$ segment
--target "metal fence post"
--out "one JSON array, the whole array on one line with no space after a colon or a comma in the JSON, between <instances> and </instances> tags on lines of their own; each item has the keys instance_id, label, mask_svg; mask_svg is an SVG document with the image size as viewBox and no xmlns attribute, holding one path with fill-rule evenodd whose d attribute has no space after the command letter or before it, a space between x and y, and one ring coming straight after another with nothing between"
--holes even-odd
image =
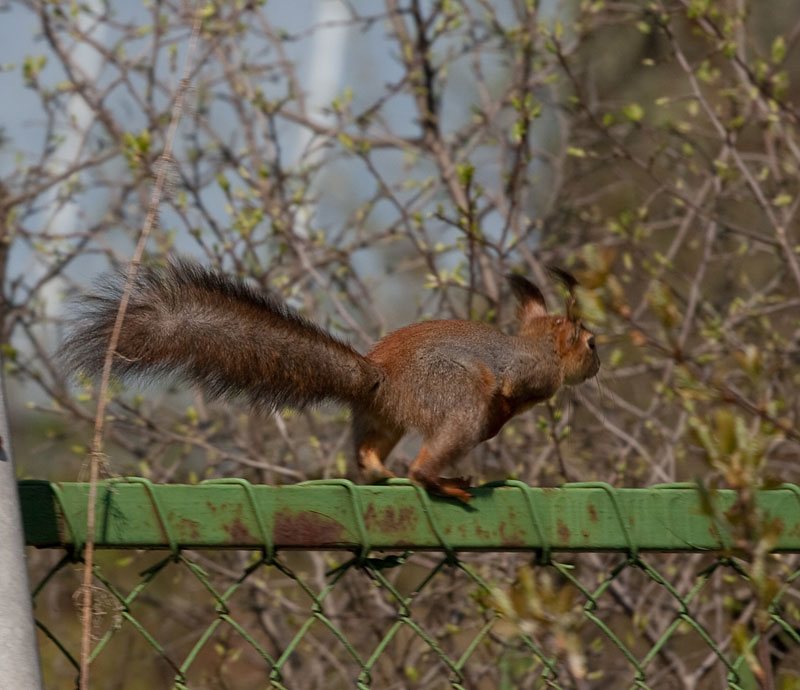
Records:
<instances>
[{"instance_id":1,"label":"metal fence post","mask_svg":"<svg viewBox=\"0 0 800 690\"><path fill-rule=\"evenodd\" d=\"M25 561L24 541L17 485L14 471L7 413L3 361L0 357L0 687L36 690L43 688L42 683L31 602L31 595Z\"/></svg>"}]
</instances>

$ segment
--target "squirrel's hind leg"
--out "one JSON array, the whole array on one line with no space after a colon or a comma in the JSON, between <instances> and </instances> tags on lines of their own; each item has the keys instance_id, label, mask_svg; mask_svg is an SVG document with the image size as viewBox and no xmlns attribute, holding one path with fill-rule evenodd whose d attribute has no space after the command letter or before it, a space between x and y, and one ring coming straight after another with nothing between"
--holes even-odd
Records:
<instances>
[{"instance_id":1,"label":"squirrel's hind leg","mask_svg":"<svg viewBox=\"0 0 800 690\"><path fill-rule=\"evenodd\" d=\"M440 432L431 438L426 438L418 455L411 465L409 472L410 479L432 493L456 499L467 504L472 499L472 495L467 491L470 487L470 478L456 477L444 477L440 476L445 467L452 464L458 460L476 444L472 442L457 430L447 432Z\"/></svg>"},{"instance_id":2,"label":"squirrel's hind leg","mask_svg":"<svg viewBox=\"0 0 800 690\"><path fill-rule=\"evenodd\" d=\"M384 466L384 461L401 438L402 431L382 427L369 415L362 413L354 413L353 436L356 460L360 476L367 483L376 483L397 476Z\"/></svg>"}]
</instances>

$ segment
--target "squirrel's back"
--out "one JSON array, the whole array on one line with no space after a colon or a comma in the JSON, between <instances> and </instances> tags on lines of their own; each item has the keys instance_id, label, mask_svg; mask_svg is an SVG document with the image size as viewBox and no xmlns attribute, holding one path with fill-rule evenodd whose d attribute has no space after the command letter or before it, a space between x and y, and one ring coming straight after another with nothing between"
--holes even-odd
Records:
<instances>
[{"instance_id":1,"label":"squirrel's back","mask_svg":"<svg viewBox=\"0 0 800 690\"><path fill-rule=\"evenodd\" d=\"M515 395L521 395L520 403L550 398L562 383L561 374L553 340L548 332L542 332L540 338L522 338L504 333L485 323L462 320L434 320L412 324L394 331L379 341L368 354L368 358L385 372L385 385L377 392L376 403L382 414L404 428L414 428L429 434L457 415L484 420L488 434L491 426L491 409L504 401L514 404Z\"/></svg>"}]
</instances>

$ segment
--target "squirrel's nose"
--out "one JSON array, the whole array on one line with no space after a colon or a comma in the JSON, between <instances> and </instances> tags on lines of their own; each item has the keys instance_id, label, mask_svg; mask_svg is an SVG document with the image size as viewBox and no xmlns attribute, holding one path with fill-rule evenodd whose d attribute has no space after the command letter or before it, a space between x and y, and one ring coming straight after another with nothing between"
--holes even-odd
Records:
<instances>
[{"instance_id":1,"label":"squirrel's nose","mask_svg":"<svg viewBox=\"0 0 800 690\"><path fill-rule=\"evenodd\" d=\"M590 336L587 341L587 344L590 350L595 350L595 340L594 336Z\"/></svg>"}]
</instances>

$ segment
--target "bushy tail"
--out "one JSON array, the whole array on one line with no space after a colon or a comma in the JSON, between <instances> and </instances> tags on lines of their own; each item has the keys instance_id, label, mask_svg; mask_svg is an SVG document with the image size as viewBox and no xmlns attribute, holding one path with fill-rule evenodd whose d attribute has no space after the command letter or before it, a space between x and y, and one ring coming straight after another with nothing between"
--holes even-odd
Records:
<instances>
[{"instance_id":1,"label":"bushy tail","mask_svg":"<svg viewBox=\"0 0 800 690\"><path fill-rule=\"evenodd\" d=\"M367 404L382 378L381 370L346 344L295 312L276 296L249 285L242 280L186 260L178 260L163 268L142 268L136 280L121 331L112 371L119 377L176 377L198 385L214 397L244 398L257 407L275 408L285 406L301 408L327 399L353 404ZM123 275L105 276L98 292L80 300L80 315L64 347L64 357L70 368L94 375L101 371L124 283Z\"/></svg>"}]
</instances>

